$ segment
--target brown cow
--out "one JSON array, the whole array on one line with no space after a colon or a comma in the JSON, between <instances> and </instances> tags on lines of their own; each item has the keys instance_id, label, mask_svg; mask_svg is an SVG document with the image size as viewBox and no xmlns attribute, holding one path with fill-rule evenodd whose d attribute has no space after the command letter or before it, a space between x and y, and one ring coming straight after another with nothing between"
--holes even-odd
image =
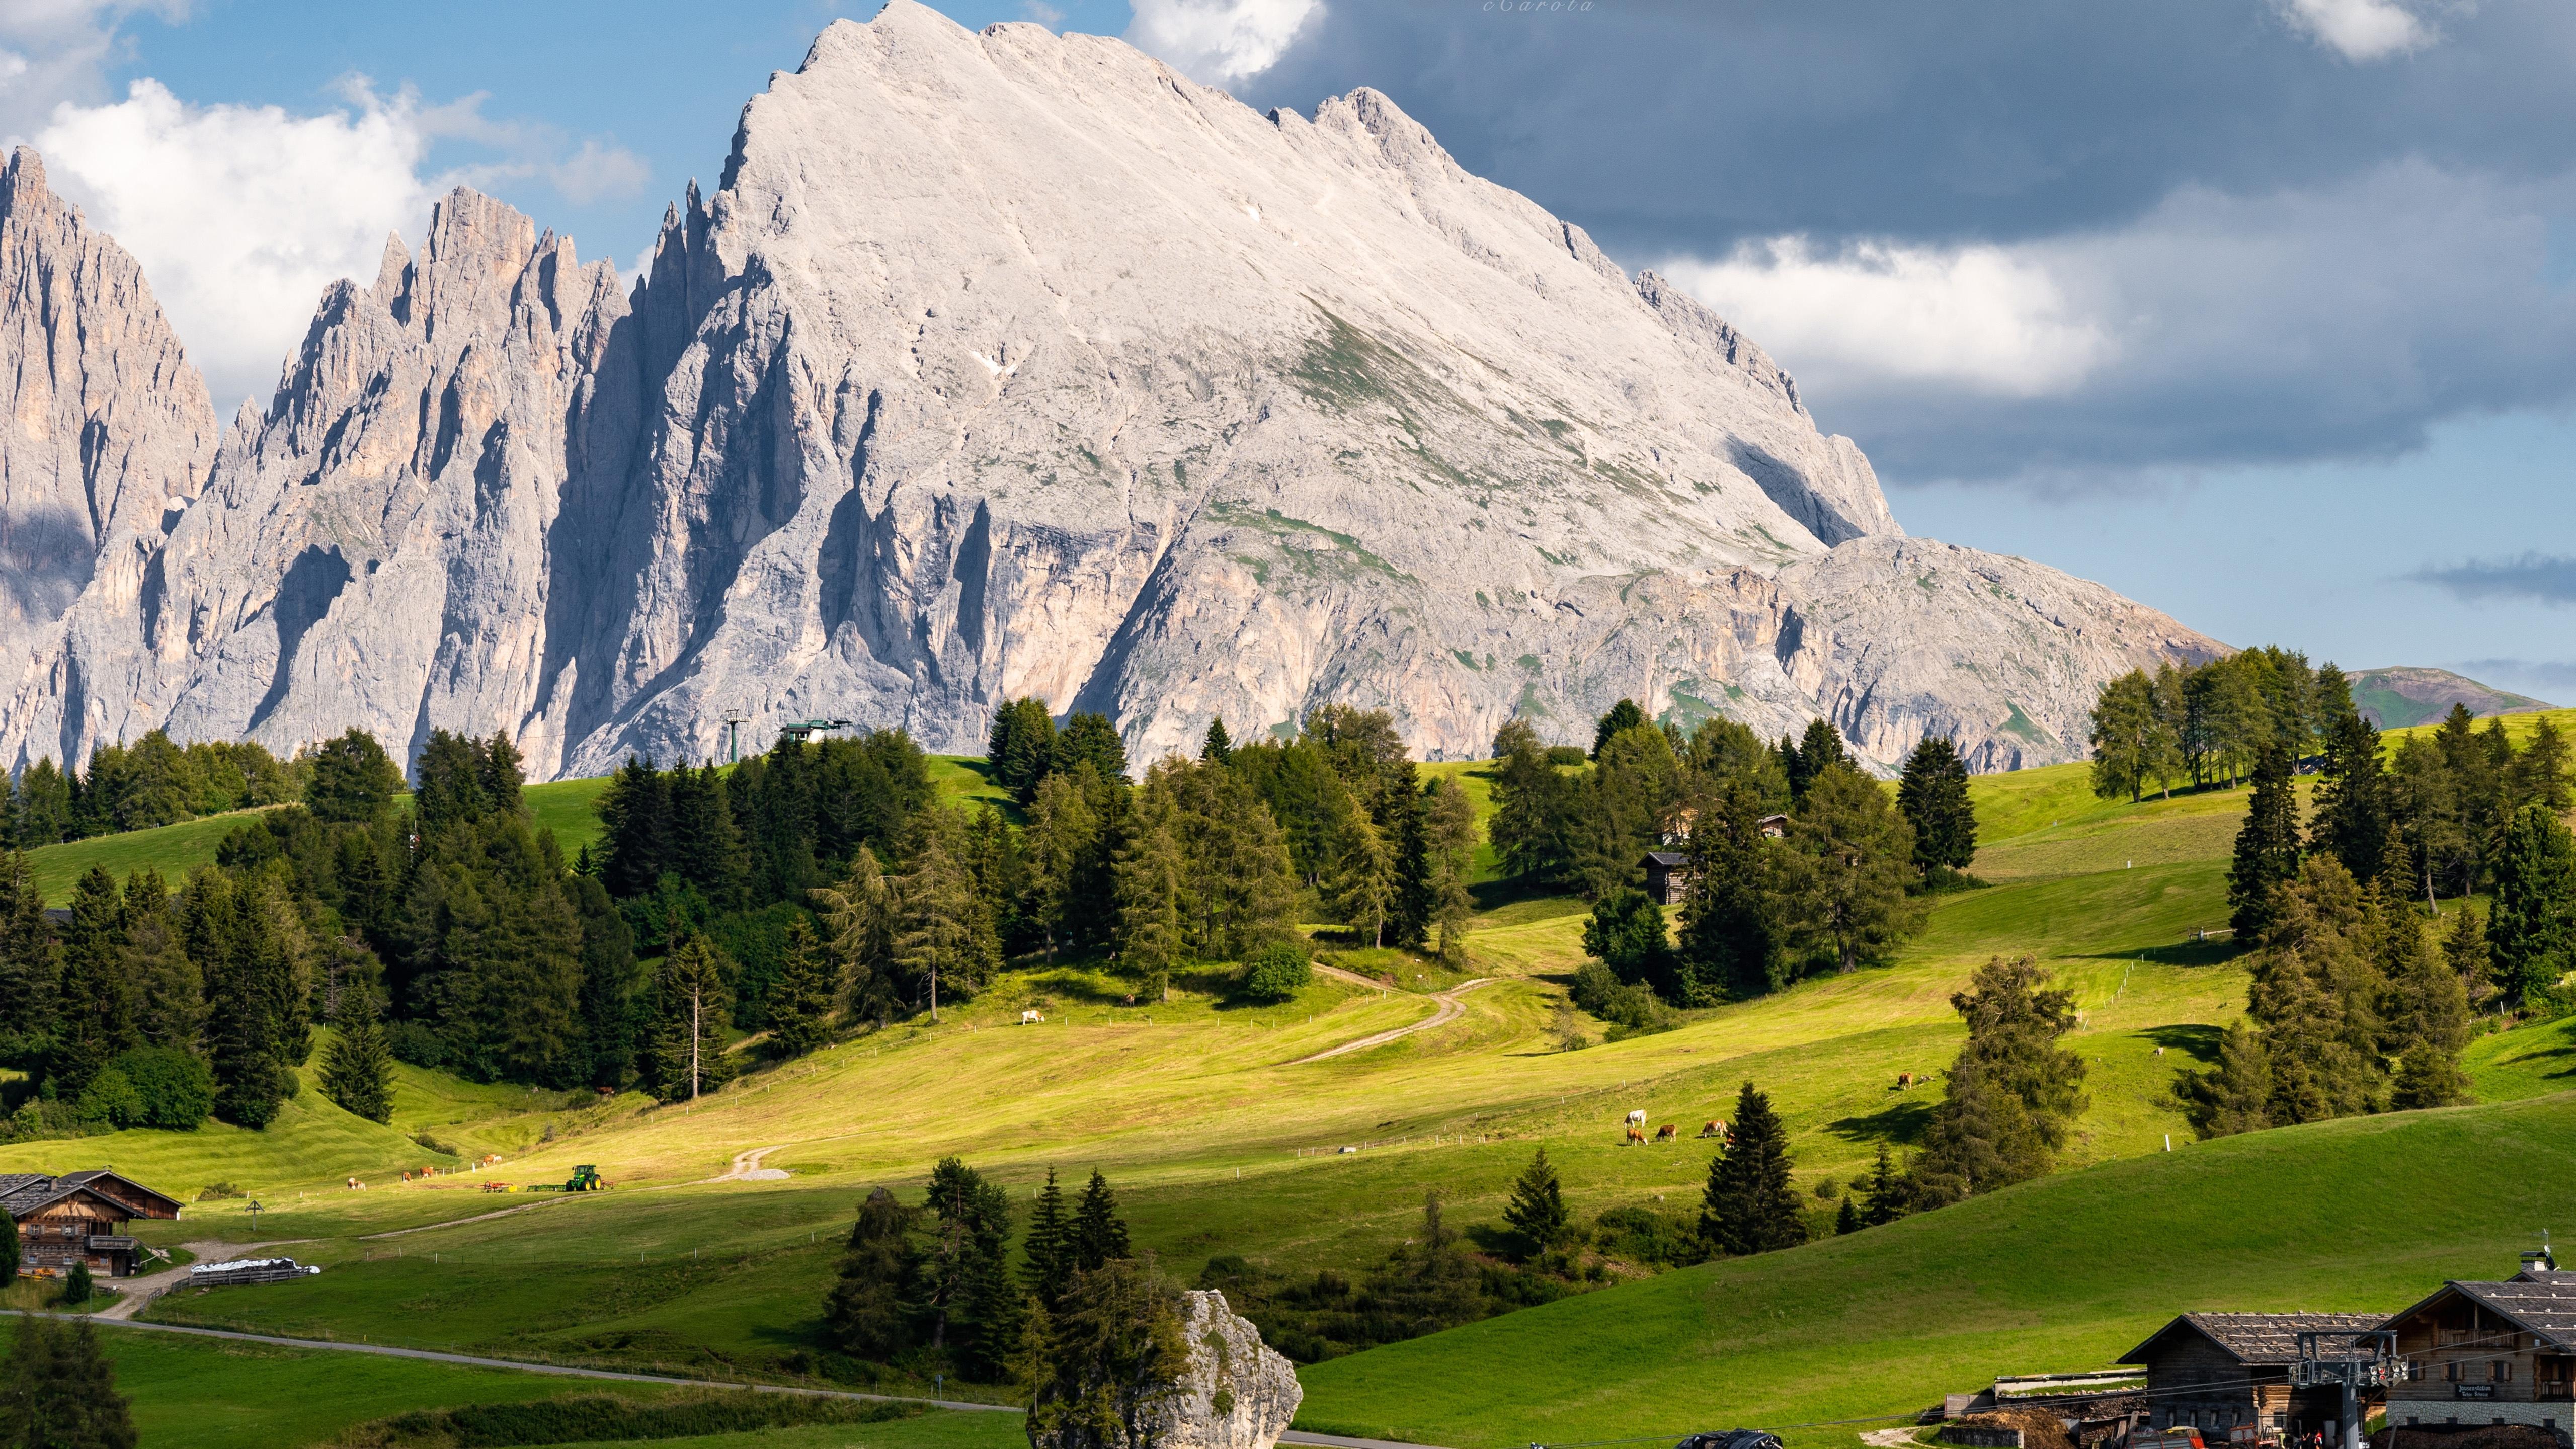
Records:
<instances>
[{"instance_id":1,"label":"brown cow","mask_svg":"<svg viewBox=\"0 0 2576 1449\"><path fill-rule=\"evenodd\" d=\"M1897 1081L1898 1090L1910 1090L1916 1081L1915 1073L1907 1072L1899 1073Z\"/></svg>"},{"instance_id":2,"label":"brown cow","mask_svg":"<svg viewBox=\"0 0 2576 1449\"><path fill-rule=\"evenodd\" d=\"M1665 1124L1658 1128L1654 1141L1660 1143L1679 1140L1677 1126L1673 1124Z\"/></svg>"},{"instance_id":3,"label":"brown cow","mask_svg":"<svg viewBox=\"0 0 2576 1449\"><path fill-rule=\"evenodd\" d=\"M1625 1128L1625 1144L1636 1144L1643 1145L1646 1140L1642 1131L1638 1126L1630 1125Z\"/></svg>"},{"instance_id":4,"label":"brown cow","mask_svg":"<svg viewBox=\"0 0 2576 1449\"><path fill-rule=\"evenodd\" d=\"M1725 1139L1728 1135L1728 1127L1723 1121L1713 1120L1706 1123L1697 1135L1702 1139Z\"/></svg>"}]
</instances>

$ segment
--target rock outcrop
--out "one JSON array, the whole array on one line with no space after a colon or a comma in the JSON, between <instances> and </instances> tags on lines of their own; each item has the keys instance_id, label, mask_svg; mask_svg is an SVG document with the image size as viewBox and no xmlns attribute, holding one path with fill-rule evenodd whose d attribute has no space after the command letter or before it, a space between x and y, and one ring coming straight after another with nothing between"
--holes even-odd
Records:
<instances>
[{"instance_id":1,"label":"rock outcrop","mask_svg":"<svg viewBox=\"0 0 2576 1449\"><path fill-rule=\"evenodd\" d=\"M932 750L977 749L995 704L1023 693L1116 716L1136 756L1190 743L1220 714L1238 736L1287 726L1328 700L1390 709L1419 753L1470 757L1516 715L1566 739L1623 694L1680 719L1724 712L1776 733L1825 712L1883 765L1938 730L1990 767L2073 757L2093 690L2111 674L2220 647L2153 612L2038 565L1904 539L1858 446L1816 429L1790 377L1751 341L1650 272L1630 279L1574 225L1460 168L1422 127L1373 90L1263 116L1115 41L1007 24L974 34L907 0L865 24L838 22L745 110L718 188L675 207L633 292L507 207L462 190L442 202L417 260L393 243L374 286L334 288L268 408L238 417L203 477L178 466L126 486L194 500L136 542L138 593L79 599L0 720L0 753L74 753L164 721L183 737L251 736L284 751L355 724L414 743L431 727L512 731L538 775L599 773L633 750L670 760L710 755L729 712L762 723L823 713L908 728ZM178 418L150 457L206 456Z\"/></svg>"},{"instance_id":2,"label":"rock outcrop","mask_svg":"<svg viewBox=\"0 0 2576 1449\"><path fill-rule=\"evenodd\" d=\"M1194 1289L1181 1294L1182 1335L1190 1350L1189 1366L1170 1396L1155 1402L1150 1441L1161 1449L1271 1449L1292 1422L1303 1395L1290 1360L1264 1344L1255 1325L1231 1311L1221 1292Z\"/></svg>"},{"instance_id":3,"label":"rock outcrop","mask_svg":"<svg viewBox=\"0 0 2576 1449\"><path fill-rule=\"evenodd\" d=\"M0 722L10 743L59 756L77 756L120 723L120 700L82 675L83 659L66 646L66 616L105 617L149 607L160 585L159 549L165 513L196 495L206 480L219 433L202 378L188 362L134 259L49 189L38 155L20 147L0 172ZM30 699L50 700L50 708L26 709Z\"/></svg>"}]
</instances>

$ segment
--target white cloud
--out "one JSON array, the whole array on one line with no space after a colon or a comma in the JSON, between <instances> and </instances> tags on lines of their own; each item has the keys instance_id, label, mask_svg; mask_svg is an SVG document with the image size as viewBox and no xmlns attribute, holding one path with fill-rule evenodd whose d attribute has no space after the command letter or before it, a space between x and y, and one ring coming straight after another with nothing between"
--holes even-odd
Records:
<instances>
[{"instance_id":1,"label":"white cloud","mask_svg":"<svg viewBox=\"0 0 2576 1449\"><path fill-rule=\"evenodd\" d=\"M595 138L585 140L575 154L559 162L546 163L542 169L550 185L569 202L580 206L605 198L632 196L644 190L650 179L649 169L639 156L621 147L604 145Z\"/></svg>"},{"instance_id":2,"label":"white cloud","mask_svg":"<svg viewBox=\"0 0 2576 1449\"><path fill-rule=\"evenodd\" d=\"M299 117L276 107L190 106L148 78L134 82L125 100L105 106L62 105L35 139L54 184L84 207L89 219L137 257L156 295L224 411L241 395L268 396L282 362L299 342L324 287L343 276L373 281L387 233L421 226L442 183L421 173L431 139L408 92L388 100L355 83L345 91L356 109Z\"/></svg>"},{"instance_id":3,"label":"white cloud","mask_svg":"<svg viewBox=\"0 0 2576 1449\"><path fill-rule=\"evenodd\" d=\"M2350 62L2366 63L2408 54L2433 44L2440 37L2432 27L2396 0L2275 0L2276 7L2293 26Z\"/></svg>"},{"instance_id":4,"label":"white cloud","mask_svg":"<svg viewBox=\"0 0 2576 1449\"><path fill-rule=\"evenodd\" d=\"M1323 0L1133 0L1133 17L1124 39L1203 83L1229 85L1269 70L1298 38L1303 28L1324 13Z\"/></svg>"},{"instance_id":5,"label":"white cloud","mask_svg":"<svg viewBox=\"0 0 2576 1449\"><path fill-rule=\"evenodd\" d=\"M1987 395L2031 397L2070 393L2114 354L2113 342L2097 321L2073 312L2063 289L2042 258L1991 244L1944 248L1859 243L1822 255L1800 236L1743 245L1721 261L1670 260L1663 269L1688 292L1724 315L1796 371L1808 392L1866 391L1891 384L1930 383Z\"/></svg>"},{"instance_id":6,"label":"white cloud","mask_svg":"<svg viewBox=\"0 0 2576 1449\"><path fill-rule=\"evenodd\" d=\"M126 49L117 27L130 15L147 12L175 24L187 18L188 0L0 0L0 138L21 139L65 100L89 101L103 95L105 68Z\"/></svg>"}]
</instances>

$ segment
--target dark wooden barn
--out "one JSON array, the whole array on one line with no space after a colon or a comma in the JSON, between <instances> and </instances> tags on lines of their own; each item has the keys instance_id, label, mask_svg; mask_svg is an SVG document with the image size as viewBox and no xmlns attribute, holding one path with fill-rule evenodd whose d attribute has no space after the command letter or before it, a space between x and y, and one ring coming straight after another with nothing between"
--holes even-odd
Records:
<instances>
[{"instance_id":1,"label":"dark wooden barn","mask_svg":"<svg viewBox=\"0 0 2576 1449\"><path fill-rule=\"evenodd\" d=\"M2117 1361L2146 1367L2153 1429L2187 1426L2202 1429L2206 1440L2224 1440L2226 1430L2254 1425L2274 1437L2324 1431L2335 1442L2330 1425L2341 1415L2339 1388L2299 1389L2291 1382L2301 1330L2364 1331L2379 1328L2384 1320L2371 1314L2205 1312L2183 1314Z\"/></svg>"}]
</instances>

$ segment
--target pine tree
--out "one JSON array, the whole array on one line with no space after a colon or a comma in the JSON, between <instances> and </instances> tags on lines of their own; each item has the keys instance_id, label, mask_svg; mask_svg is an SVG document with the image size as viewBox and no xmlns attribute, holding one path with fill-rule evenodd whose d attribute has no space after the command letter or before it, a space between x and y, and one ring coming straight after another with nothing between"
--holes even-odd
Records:
<instances>
[{"instance_id":1,"label":"pine tree","mask_svg":"<svg viewBox=\"0 0 2576 1449\"><path fill-rule=\"evenodd\" d=\"M2549 988L2576 965L2576 836L2544 805L2530 805L2514 815L2496 862L2494 903L2486 929L2495 975L2509 1002L2519 1005L2535 993Z\"/></svg>"},{"instance_id":2,"label":"pine tree","mask_svg":"<svg viewBox=\"0 0 2576 1449\"><path fill-rule=\"evenodd\" d=\"M116 1391L112 1363L103 1356L93 1328L84 1316L64 1325L48 1315L32 1314L21 1317L12 1351L0 1372L0 1445L47 1449L135 1449L139 1439L130 1414L130 1400Z\"/></svg>"},{"instance_id":3,"label":"pine tree","mask_svg":"<svg viewBox=\"0 0 2576 1449\"><path fill-rule=\"evenodd\" d=\"M1806 857L1764 834L1760 824L1769 802L1750 772L1735 771L1702 804L1688 843L1692 885L1683 907L1679 937L1680 1005L1714 1005L1723 991L1747 998L1780 989L1794 977L1785 909L1802 895Z\"/></svg>"},{"instance_id":4,"label":"pine tree","mask_svg":"<svg viewBox=\"0 0 2576 1449\"><path fill-rule=\"evenodd\" d=\"M136 1023L137 1004L126 940L128 926L121 897L106 870L94 864L76 883L71 904L72 918L62 933L58 1027L49 1067L58 1092L66 1101L77 1097L117 1053L142 1043Z\"/></svg>"},{"instance_id":5,"label":"pine tree","mask_svg":"<svg viewBox=\"0 0 2576 1449\"><path fill-rule=\"evenodd\" d=\"M650 1039L654 1091L665 1102L692 1100L730 1080L734 1073L724 1034L730 1018L731 996L719 954L703 935L692 932L684 934L664 958L654 986L654 1023Z\"/></svg>"},{"instance_id":6,"label":"pine tree","mask_svg":"<svg viewBox=\"0 0 2576 1449\"><path fill-rule=\"evenodd\" d=\"M319 747L311 757L311 775L304 794L305 804L315 817L326 822L372 823L386 816L405 787L402 773L371 734L355 728Z\"/></svg>"},{"instance_id":7,"label":"pine tree","mask_svg":"<svg viewBox=\"0 0 2576 1449\"><path fill-rule=\"evenodd\" d=\"M2483 917L2473 910L2461 909L2454 912L2451 925L2444 935L2442 951L2446 965L2461 982L2473 1007L2482 1005L2497 994L2498 988L2494 979L2492 958Z\"/></svg>"},{"instance_id":8,"label":"pine tree","mask_svg":"<svg viewBox=\"0 0 2576 1449\"><path fill-rule=\"evenodd\" d=\"M1835 1223L1836 1235L1847 1235L1859 1231L1863 1225L1859 1212L1851 1196L1845 1195L1841 1200Z\"/></svg>"},{"instance_id":9,"label":"pine tree","mask_svg":"<svg viewBox=\"0 0 2576 1449\"><path fill-rule=\"evenodd\" d=\"M1863 1226L1881 1226L1902 1217L1908 1209L1909 1201L1905 1177L1894 1165L1889 1147L1882 1141L1878 1146L1873 1166L1862 1182L1862 1204L1859 1215Z\"/></svg>"},{"instance_id":10,"label":"pine tree","mask_svg":"<svg viewBox=\"0 0 2576 1449\"><path fill-rule=\"evenodd\" d=\"M1698 1234L1712 1253L1740 1256L1794 1246L1808 1240L1808 1226L1792 1186L1792 1167L1784 1127L1763 1094L1748 1080L1739 1092L1728 1141L1712 1159L1705 1187Z\"/></svg>"},{"instance_id":11,"label":"pine tree","mask_svg":"<svg viewBox=\"0 0 2576 1449\"><path fill-rule=\"evenodd\" d=\"M1976 822L1969 796L1967 766L1950 738L1926 736L1909 755L1898 789L1898 807L1914 830L1913 862L1929 878L1942 871L1966 870L1976 852Z\"/></svg>"},{"instance_id":12,"label":"pine tree","mask_svg":"<svg viewBox=\"0 0 2576 1449\"><path fill-rule=\"evenodd\" d=\"M1835 762L1811 780L1792 823L1790 840L1807 857L1803 892L1791 917L1807 948L1845 973L1886 960L1902 938L1922 928L1926 905L1905 890L1912 873L1913 832L1879 786L1845 763Z\"/></svg>"},{"instance_id":13,"label":"pine tree","mask_svg":"<svg viewBox=\"0 0 2576 1449\"><path fill-rule=\"evenodd\" d=\"M1074 1223L1066 1212L1055 1168L1049 1167L1045 1185L1038 1192L1024 1243L1023 1282L1029 1293L1050 1311L1060 1302L1075 1269Z\"/></svg>"},{"instance_id":14,"label":"pine tree","mask_svg":"<svg viewBox=\"0 0 2576 1449\"><path fill-rule=\"evenodd\" d=\"M920 1305L921 1255L911 1236L919 1211L900 1204L886 1188L876 1187L862 1204L824 1306L824 1318L836 1344L856 1358L887 1361L911 1346Z\"/></svg>"},{"instance_id":15,"label":"pine tree","mask_svg":"<svg viewBox=\"0 0 2576 1449\"><path fill-rule=\"evenodd\" d=\"M1344 824L1334 871L1328 884L1335 909L1345 923L1354 927L1373 948L1384 944L1384 930L1397 897L1396 857L1384 835L1363 811L1354 810Z\"/></svg>"},{"instance_id":16,"label":"pine tree","mask_svg":"<svg viewBox=\"0 0 2576 1449\"><path fill-rule=\"evenodd\" d=\"M1142 981L1148 999L1159 999L1168 983L1169 973L1183 960L1182 893L1185 865L1176 833L1179 823L1176 805L1167 789L1149 788L1138 793L1122 834L1114 869L1118 959L1121 968Z\"/></svg>"},{"instance_id":17,"label":"pine tree","mask_svg":"<svg viewBox=\"0 0 2576 1449\"><path fill-rule=\"evenodd\" d=\"M349 1113L380 1123L390 1122L394 1101L393 1060L380 1025L374 991L363 984L345 991L335 1022L336 1034L323 1053L319 1074L323 1094Z\"/></svg>"},{"instance_id":18,"label":"pine tree","mask_svg":"<svg viewBox=\"0 0 2576 1449\"><path fill-rule=\"evenodd\" d=\"M1590 752L1595 761L1599 759L1602 748L1615 736L1623 731L1647 724L1647 719L1640 707L1632 699L1622 698L1596 723L1596 737Z\"/></svg>"},{"instance_id":19,"label":"pine tree","mask_svg":"<svg viewBox=\"0 0 2576 1449\"><path fill-rule=\"evenodd\" d=\"M1230 763L1232 752L1232 743L1221 716L1212 718L1202 745L1199 759L1203 762L1222 766Z\"/></svg>"},{"instance_id":20,"label":"pine tree","mask_svg":"<svg viewBox=\"0 0 2576 1449\"><path fill-rule=\"evenodd\" d=\"M1564 1201L1559 1176L1541 1148L1514 1182L1511 1198L1504 1211L1505 1220L1520 1239L1525 1256L1537 1256L1558 1247L1569 1236L1572 1216Z\"/></svg>"},{"instance_id":21,"label":"pine tree","mask_svg":"<svg viewBox=\"0 0 2576 1449\"><path fill-rule=\"evenodd\" d=\"M1803 803L1809 787L1835 764L1850 766L1850 760L1842 737L1829 720L1819 719L1811 721L1795 745L1783 739L1781 754L1793 803Z\"/></svg>"},{"instance_id":22,"label":"pine tree","mask_svg":"<svg viewBox=\"0 0 2576 1449\"><path fill-rule=\"evenodd\" d=\"M2311 849L2334 854L2357 881L2372 881L2383 866L2389 829L2389 786L2382 766L2379 732L2354 706L2346 678L2330 663L2319 670L2317 695L2324 721L2323 760L2311 829Z\"/></svg>"},{"instance_id":23,"label":"pine tree","mask_svg":"<svg viewBox=\"0 0 2576 1449\"><path fill-rule=\"evenodd\" d=\"M2237 834L2228 882L2231 923L2237 943L2249 945L2266 935L2280 914L2278 894L2297 875L2301 858L2297 803L2292 783L2290 757L2279 745L2267 745L2259 755L2252 775L2253 791L2245 821Z\"/></svg>"},{"instance_id":24,"label":"pine tree","mask_svg":"<svg viewBox=\"0 0 2576 1449\"><path fill-rule=\"evenodd\" d=\"M1128 762L1121 737L1108 717L1101 713L1077 711L1069 717L1064 731L1055 737L1052 750L1052 769L1069 774L1080 764L1090 764L1104 783L1126 783Z\"/></svg>"},{"instance_id":25,"label":"pine tree","mask_svg":"<svg viewBox=\"0 0 2576 1449\"><path fill-rule=\"evenodd\" d=\"M1071 1265L1076 1272L1088 1272L1099 1268L1105 1263L1130 1257L1128 1228L1118 1213L1115 1195L1105 1177L1095 1168L1076 1206L1070 1231Z\"/></svg>"},{"instance_id":26,"label":"pine tree","mask_svg":"<svg viewBox=\"0 0 2576 1449\"><path fill-rule=\"evenodd\" d=\"M55 937L43 912L43 896L34 879L28 857L20 850L0 854L0 1059L28 1069L40 1067L55 1028L60 969Z\"/></svg>"},{"instance_id":27,"label":"pine tree","mask_svg":"<svg viewBox=\"0 0 2576 1449\"><path fill-rule=\"evenodd\" d=\"M955 817L927 811L917 818L911 868L893 885L894 925L891 962L919 993L934 1022L938 1020L939 993L944 981L953 996L964 996L977 989L999 960L989 918L976 899L973 880L957 850Z\"/></svg>"},{"instance_id":28,"label":"pine tree","mask_svg":"<svg viewBox=\"0 0 2576 1449\"><path fill-rule=\"evenodd\" d=\"M2181 1073L2173 1089L2198 1137L2205 1139L2262 1129L2271 1125L2269 1113L2274 1090L2270 1057L2260 1034L2244 1020L2231 1025L2221 1040L2218 1065L2206 1071Z\"/></svg>"},{"instance_id":29,"label":"pine tree","mask_svg":"<svg viewBox=\"0 0 2576 1449\"><path fill-rule=\"evenodd\" d=\"M1431 921L1437 928L1437 953L1443 964L1454 968L1465 963L1465 935L1473 913L1473 899L1468 888L1476 845L1474 807L1455 780L1444 775L1426 786L1424 815L1426 842L1431 869Z\"/></svg>"},{"instance_id":30,"label":"pine tree","mask_svg":"<svg viewBox=\"0 0 2576 1449\"><path fill-rule=\"evenodd\" d=\"M835 990L827 952L809 925L801 918L790 923L786 933L781 969L767 996L773 1046L778 1055L792 1057L811 1052L825 1043Z\"/></svg>"}]
</instances>

